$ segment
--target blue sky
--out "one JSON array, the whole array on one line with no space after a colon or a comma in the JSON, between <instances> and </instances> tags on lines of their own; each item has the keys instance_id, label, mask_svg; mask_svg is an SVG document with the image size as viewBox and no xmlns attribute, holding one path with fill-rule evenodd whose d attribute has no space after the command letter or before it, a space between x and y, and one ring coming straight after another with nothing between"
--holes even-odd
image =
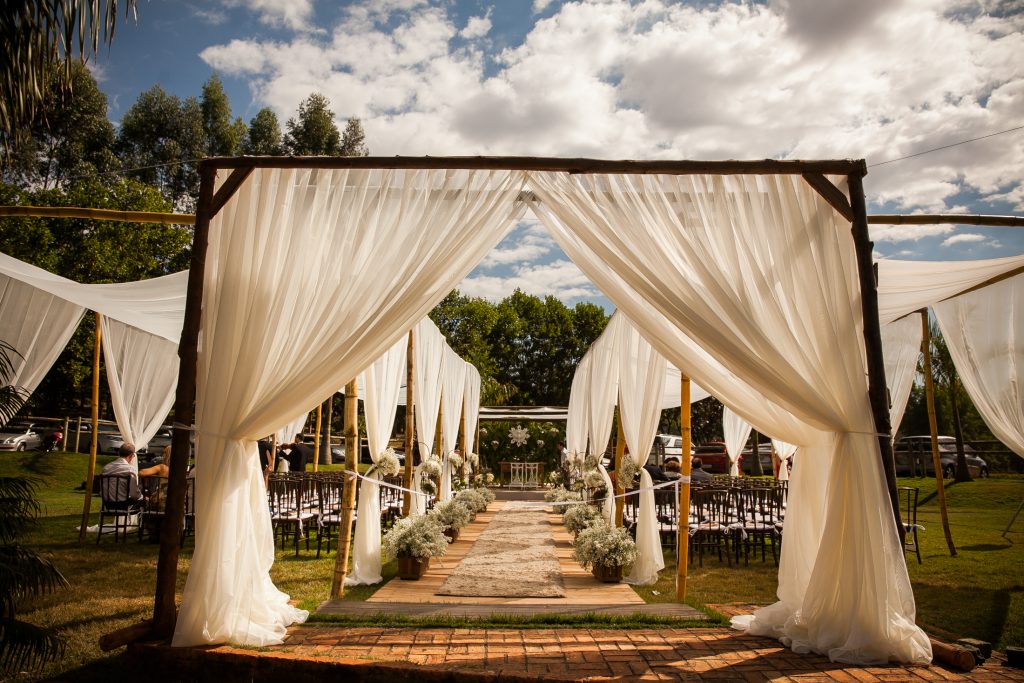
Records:
<instances>
[{"instance_id":1,"label":"blue sky","mask_svg":"<svg viewBox=\"0 0 1024 683\"><path fill-rule=\"evenodd\" d=\"M181 97L196 95L214 70L222 77L236 114L247 121L267 105L285 122L312 91L327 94L340 124L351 114L363 118L371 153L420 155L515 154L617 158L864 158L872 164L1024 125L1024 8L1019 0L782 0L727 2L500 0L376 0L369 2L298 0L226 0L222 2L142 0L137 25L122 22L113 45L93 65L116 122L142 92L156 84ZM1024 130L906 160L871 167L865 184L873 212L1024 213ZM581 300L606 301L534 222L520 224L460 287L468 293L499 299L517 286L534 294L552 294L571 304ZM1024 231L954 226L873 228L878 256L936 260L989 258L1024 253Z\"/></svg>"}]
</instances>

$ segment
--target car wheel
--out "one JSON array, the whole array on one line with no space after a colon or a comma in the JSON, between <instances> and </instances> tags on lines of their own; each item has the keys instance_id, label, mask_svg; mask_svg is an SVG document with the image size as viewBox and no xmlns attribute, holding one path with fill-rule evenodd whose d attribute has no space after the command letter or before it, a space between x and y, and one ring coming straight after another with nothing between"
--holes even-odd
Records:
<instances>
[{"instance_id":1,"label":"car wheel","mask_svg":"<svg viewBox=\"0 0 1024 683\"><path fill-rule=\"evenodd\" d=\"M982 467L980 471L980 477L982 478L986 478L989 476L989 472L987 468L988 467Z\"/></svg>"},{"instance_id":2,"label":"car wheel","mask_svg":"<svg viewBox=\"0 0 1024 683\"><path fill-rule=\"evenodd\" d=\"M955 468L951 465L944 467L943 474L945 479L953 479L955 475Z\"/></svg>"},{"instance_id":3,"label":"car wheel","mask_svg":"<svg viewBox=\"0 0 1024 683\"><path fill-rule=\"evenodd\" d=\"M24 452L28 449L26 445L23 441L23 443L19 443L16 450L19 452Z\"/></svg>"}]
</instances>

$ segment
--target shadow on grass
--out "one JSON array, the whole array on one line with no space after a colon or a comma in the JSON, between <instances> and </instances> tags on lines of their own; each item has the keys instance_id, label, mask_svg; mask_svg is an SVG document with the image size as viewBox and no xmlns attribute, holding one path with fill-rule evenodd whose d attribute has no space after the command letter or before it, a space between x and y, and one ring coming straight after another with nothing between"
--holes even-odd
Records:
<instances>
[{"instance_id":1,"label":"shadow on grass","mask_svg":"<svg viewBox=\"0 0 1024 683\"><path fill-rule=\"evenodd\" d=\"M978 551L982 552L989 551L1000 551L1010 549L1014 544L1007 542L1003 544L980 544L960 546L960 550L969 551Z\"/></svg>"},{"instance_id":2,"label":"shadow on grass","mask_svg":"<svg viewBox=\"0 0 1024 683\"><path fill-rule=\"evenodd\" d=\"M1019 600L1024 592L1024 586L1018 585L996 590L992 590L979 587L952 587L948 585L934 585L920 582L915 584L914 590L918 608L918 623L929 631L952 635L959 638L966 637L976 638L996 644L1002 643L1010 614L1011 603L1015 599ZM958 620L950 619L949 605L955 605L962 618ZM964 628L964 624L974 624L971 633Z\"/></svg>"},{"instance_id":3,"label":"shadow on grass","mask_svg":"<svg viewBox=\"0 0 1024 683\"><path fill-rule=\"evenodd\" d=\"M111 681L125 680L128 673L134 668L123 649L120 653L95 660L84 666L66 671L49 680L72 683L111 683ZM156 680L162 680L158 676Z\"/></svg>"},{"instance_id":4,"label":"shadow on grass","mask_svg":"<svg viewBox=\"0 0 1024 683\"><path fill-rule=\"evenodd\" d=\"M918 501L918 508L928 504L937 498L937 490L934 490ZM951 480L944 480L944 490L947 492L951 491L958 483L965 483Z\"/></svg>"}]
</instances>

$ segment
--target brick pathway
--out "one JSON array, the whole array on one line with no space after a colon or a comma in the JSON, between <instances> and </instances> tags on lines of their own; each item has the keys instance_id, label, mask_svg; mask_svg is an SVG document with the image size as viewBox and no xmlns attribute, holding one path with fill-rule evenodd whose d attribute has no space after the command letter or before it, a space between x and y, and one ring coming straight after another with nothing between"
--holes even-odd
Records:
<instances>
[{"instance_id":1,"label":"brick pathway","mask_svg":"<svg viewBox=\"0 0 1024 683\"><path fill-rule=\"evenodd\" d=\"M966 676L935 665L924 667L891 666L859 668L832 663L822 656L794 654L773 640L751 636L726 628L614 630L588 629L475 629L351 628L310 624L291 628L285 644L257 650L228 647L198 649L179 654L178 664L190 659L192 666L208 667L229 666L236 674L248 670L254 680L272 680L285 674L290 681L315 680L324 676L345 676L347 680L481 681L486 680L674 680L761 681L835 681L867 683L877 681L1024 681L1024 671L1007 668L994 658ZM145 657L171 657L167 647L162 653L147 652Z\"/></svg>"}]
</instances>

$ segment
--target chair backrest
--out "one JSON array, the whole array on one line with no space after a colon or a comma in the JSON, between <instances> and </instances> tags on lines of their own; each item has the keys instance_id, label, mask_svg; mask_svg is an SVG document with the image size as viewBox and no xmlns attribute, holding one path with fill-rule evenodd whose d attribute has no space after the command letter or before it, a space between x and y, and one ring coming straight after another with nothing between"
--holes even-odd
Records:
<instances>
[{"instance_id":1,"label":"chair backrest","mask_svg":"<svg viewBox=\"0 0 1024 683\"><path fill-rule=\"evenodd\" d=\"M120 473L118 474L101 474L99 478L101 482L99 488L103 504L122 503L129 501L130 495L132 475L127 473Z\"/></svg>"},{"instance_id":2,"label":"chair backrest","mask_svg":"<svg viewBox=\"0 0 1024 683\"><path fill-rule=\"evenodd\" d=\"M165 509L167 487L169 478L161 476L147 476L140 479L140 489L146 497L146 507L147 511L161 511Z\"/></svg>"},{"instance_id":3,"label":"chair backrest","mask_svg":"<svg viewBox=\"0 0 1024 683\"><path fill-rule=\"evenodd\" d=\"M901 486L897 488L900 502L900 506L903 516L903 523L906 525L917 525L917 511L919 491L918 487Z\"/></svg>"}]
</instances>

